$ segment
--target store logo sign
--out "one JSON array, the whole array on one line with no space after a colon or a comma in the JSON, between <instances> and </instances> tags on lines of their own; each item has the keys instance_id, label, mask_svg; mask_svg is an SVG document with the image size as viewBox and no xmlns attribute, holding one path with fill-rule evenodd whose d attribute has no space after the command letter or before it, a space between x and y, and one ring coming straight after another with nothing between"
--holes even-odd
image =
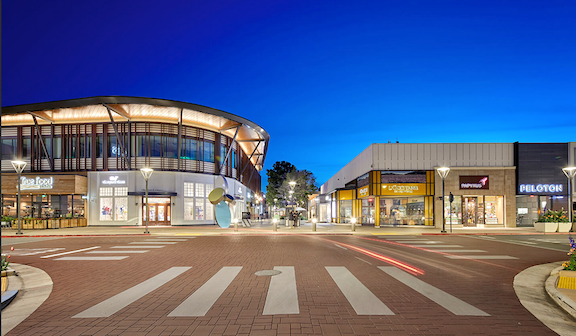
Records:
<instances>
[{"instance_id":1,"label":"store logo sign","mask_svg":"<svg viewBox=\"0 0 576 336\"><path fill-rule=\"evenodd\" d=\"M562 192L563 190L563 185L561 184L520 184L519 188L519 192L522 193L545 193Z\"/></svg>"},{"instance_id":2,"label":"store logo sign","mask_svg":"<svg viewBox=\"0 0 576 336\"><path fill-rule=\"evenodd\" d=\"M401 184L383 184L382 186L381 195L425 195L425 184L407 184L403 183Z\"/></svg>"},{"instance_id":3,"label":"store logo sign","mask_svg":"<svg viewBox=\"0 0 576 336\"><path fill-rule=\"evenodd\" d=\"M460 176L460 189L489 189L489 180L488 176Z\"/></svg>"},{"instance_id":4,"label":"store logo sign","mask_svg":"<svg viewBox=\"0 0 576 336\"><path fill-rule=\"evenodd\" d=\"M369 187L368 186L358 189L358 195L359 197L363 197L368 196L369 192Z\"/></svg>"},{"instance_id":5,"label":"store logo sign","mask_svg":"<svg viewBox=\"0 0 576 336\"><path fill-rule=\"evenodd\" d=\"M125 185L127 181L119 179L119 176L110 176L108 180L102 180L102 184L113 185Z\"/></svg>"},{"instance_id":6,"label":"store logo sign","mask_svg":"<svg viewBox=\"0 0 576 336\"><path fill-rule=\"evenodd\" d=\"M48 189L52 189L53 187L53 181L54 183L53 177L42 178L40 177L32 178L30 179L25 177L21 177L20 186L21 190L31 190Z\"/></svg>"}]
</instances>

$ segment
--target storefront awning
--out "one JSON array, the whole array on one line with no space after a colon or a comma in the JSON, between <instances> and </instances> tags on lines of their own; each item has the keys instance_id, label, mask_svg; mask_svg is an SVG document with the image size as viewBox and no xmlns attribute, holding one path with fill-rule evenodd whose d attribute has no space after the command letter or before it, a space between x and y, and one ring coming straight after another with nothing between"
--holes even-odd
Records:
<instances>
[{"instance_id":1,"label":"storefront awning","mask_svg":"<svg viewBox=\"0 0 576 336\"><path fill-rule=\"evenodd\" d=\"M177 196L177 193L175 192L163 192L153 191L149 191L148 194L148 196L152 196L156 197L159 196L164 197L173 196ZM139 191L137 192L128 192L128 195L131 196L145 196L145 192L143 191Z\"/></svg>"}]
</instances>

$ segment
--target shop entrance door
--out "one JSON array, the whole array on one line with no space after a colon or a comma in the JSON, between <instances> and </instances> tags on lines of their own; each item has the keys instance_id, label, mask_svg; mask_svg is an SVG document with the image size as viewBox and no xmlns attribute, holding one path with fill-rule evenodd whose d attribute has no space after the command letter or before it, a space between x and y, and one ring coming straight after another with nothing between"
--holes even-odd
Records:
<instances>
[{"instance_id":1,"label":"shop entrance door","mask_svg":"<svg viewBox=\"0 0 576 336\"><path fill-rule=\"evenodd\" d=\"M149 198L149 217L150 215L149 224L151 226L157 226L162 225L171 226L171 207L170 198ZM146 213L145 198L143 198L143 224L145 224L146 218Z\"/></svg>"},{"instance_id":2,"label":"shop entrance door","mask_svg":"<svg viewBox=\"0 0 576 336\"><path fill-rule=\"evenodd\" d=\"M468 197L464 196L462 200L462 208L463 212L462 221L464 227L476 227L477 221L477 197Z\"/></svg>"}]
</instances>

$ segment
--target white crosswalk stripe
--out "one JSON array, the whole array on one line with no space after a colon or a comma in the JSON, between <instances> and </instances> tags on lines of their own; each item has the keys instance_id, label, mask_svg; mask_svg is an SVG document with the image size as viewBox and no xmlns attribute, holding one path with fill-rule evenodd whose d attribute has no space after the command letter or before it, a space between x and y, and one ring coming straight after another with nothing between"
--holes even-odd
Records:
<instances>
[{"instance_id":1,"label":"white crosswalk stripe","mask_svg":"<svg viewBox=\"0 0 576 336\"><path fill-rule=\"evenodd\" d=\"M295 271L293 266L277 266L273 269L281 272L280 274L272 276L268 290L263 311L263 315L288 314L300 314L296 284Z\"/></svg>"},{"instance_id":2,"label":"white crosswalk stripe","mask_svg":"<svg viewBox=\"0 0 576 336\"><path fill-rule=\"evenodd\" d=\"M209 310L230 284L238 274L243 267L239 266L237 267L224 267L221 269L210 279L189 297L170 313L169 312L168 316L192 317L205 316Z\"/></svg>"},{"instance_id":3,"label":"white crosswalk stripe","mask_svg":"<svg viewBox=\"0 0 576 336\"><path fill-rule=\"evenodd\" d=\"M358 315L396 315L367 288L345 267L330 267L326 266L325 268Z\"/></svg>"},{"instance_id":4,"label":"white crosswalk stripe","mask_svg":"<svg viewBox=\"0 0 576 336\"><path fill-rule=\"evenodd\" d=\"M191 268L192 267L173 267L139 284L116 295L72 317L75 318L86 318L109 317L134 302L162 286Z\"/></svg>"},{"instance_id":5,"label":"white crosswalk stripe","mask_svg":"<svg viewBox=\"0 0 576 336\"><path fill-rule=\"evenodd\" d=\"M100 257L96 257L87 256L83 257L63 257L55 259L55 260L74 261L103 261L122 260L127 258L130 256L118 256Z\"/></svg>"},{"instance_id":6,"label":"white crosswalk stripe","mask_svg":"<svg viewBox=\"0 0 576 336\"><path fill-rule=\"evenodd\" d=\"M395 267L387 266L378 266L379 269L428 298L456 315L477 316L490 316L490 315L475 307L441 290L428 284L413 276Z\"/></svg>"},{"instance_id":7,"label":"white crosswalk stripe","mask_svg":"<svg viewBox=\"0 0 576 336\"><path fill-rule=\"evenodd\" d=\"M445 255L445 257L452 259L481 259L492 260L496 260L503 259L501 260L510 259L519 259L516 257L505 255L465 255L461 256L455 255Z\"/></svg>"}]
</instances>

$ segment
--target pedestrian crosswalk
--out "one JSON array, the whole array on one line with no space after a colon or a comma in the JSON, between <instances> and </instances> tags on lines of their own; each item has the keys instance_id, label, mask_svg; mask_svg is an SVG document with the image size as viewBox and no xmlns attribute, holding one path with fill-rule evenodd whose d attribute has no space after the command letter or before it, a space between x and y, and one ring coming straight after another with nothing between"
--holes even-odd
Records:
<instances>
[{"instance_id":1,"label":"pedestrian crosswalk","mask_svg":"<svg viewBox=\"0 0 576 336\"><path fill-rule=\"evenodd\" d=\"M227 291L236 291L240 295L245 289L241 286L229 286L235 281L247 281L236 279L243 270L243 266L224 266L176 307L167 313L167 317L199 317L206 316L221 296ZM149 295L155 295L155 291L180 276L194 276L194 269L190 267L172 267L144 281L76 314L72 318L93 318L110 317L142 298ZM349 303L357 315L396 315L385 303L382 298L377 296L346 267L342 266L324 266L325 274L333 282ZM300 303L307 300L305 295L300 301L297 286L298 278L295 266L275 266L273 270L281 272L271 277L266 294L262 315L295 315L300 314ZM452 295L429 284L395 267L390 266L386 267L381 266L377 268L383 271L382 276L393 278L399 282L399 286L404 286L422 295L454 315L465 316L490 316L489 314ZM313 286L308 280L306 286ZM413 304L421 304L421 299ZM251 297L252 301L259 299ZM322 288L319 283L317 288Z\"/></svg>"},{"instance_id":2,"label":"pedestrian crosswalk","mask_svg":"<svg viewBox=\"0 0 576 336\"><path fill-rule=\"evenodd\" d=\"M378 238L386 239L392 243L408 245L409 247L420 248L434 252L445 253L444 257L455 260L507 260L518 259L517 257L505 255L471 255L466 253L486 253L486 250L474 249L465 249L462 245L446 244L442 241L432 240L418 236L403 236L405 237L398 236L394 237L384 236L379 236ZM465 255L453 255L463 253Z\"/></svg>"},{"instance_id":3,"label":"pedestrian crosswalk","mask_svg":"<svg viewBox=\"0 0 576 336\"><path fill-rule=\"evenodd\" d=\"M128 245L118 246L111 246L109 250L99 250L100 246L91 247L89 248L55 254L41 257L42 258L49 258L81 252L85 254L116 254L116 256L67 256L54 259L54 260L65 261L117 261L126 259L132 254L139 254L149 252L149 249L159 249L169 245L177 244L180 242L186 241L190 238L196 238L194 237L179 238L161 237L156 237L158 238L147 239L143 242L129 242ZM121 255L123 254L129 254L129 255Z\"/></svg>"}]
</instances>

